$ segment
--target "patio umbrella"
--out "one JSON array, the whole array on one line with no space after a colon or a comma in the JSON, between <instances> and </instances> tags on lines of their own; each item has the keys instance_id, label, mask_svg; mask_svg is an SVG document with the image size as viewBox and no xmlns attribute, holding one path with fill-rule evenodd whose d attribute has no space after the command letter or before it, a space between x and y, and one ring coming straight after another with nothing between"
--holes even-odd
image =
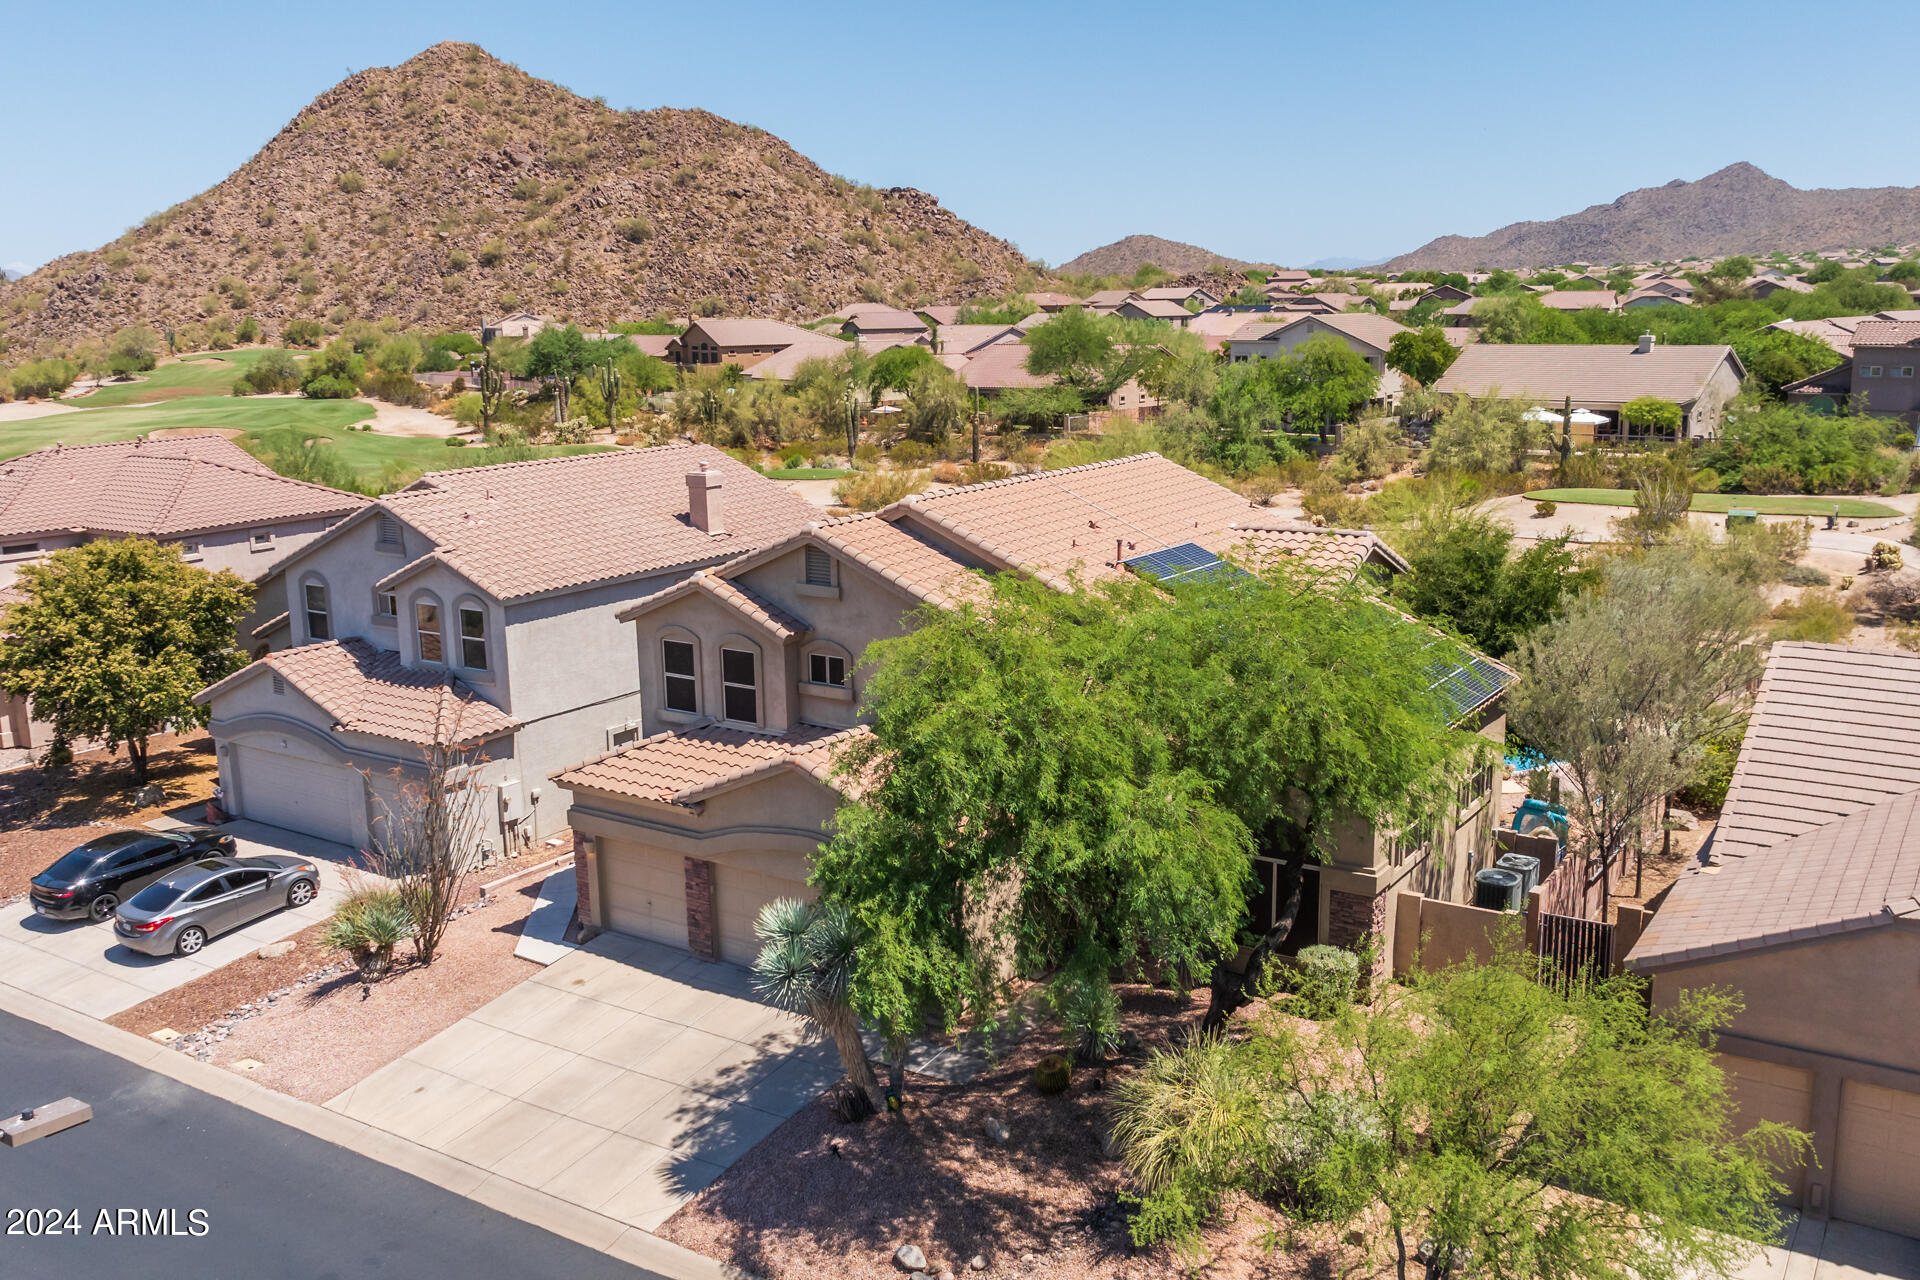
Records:
<instances>
[{"instance_id":1,"label":"patio umbrella","mask_svg":"<svg viewBox=\"0 0 1920 1280\"><path fill-rule=\"evenodd\" d=\"M1561 415L1538 406L1534 406L1523 415L1524 420L1532 422L1552 423L1557 424L1563 420Z\"/></svg>"},{"instance_id":2,"label":"patio umbrella","mask_svg":"<svg viewBox=\"0 0 1920 1280\"><path fill-rule=\"evenodd\" d=\"M1574 425L1593 426L1604 425L1608 420L1605 416L1582 408L1574 410L1571 416L1571 421Z\"/></svg>"}]
</instances>

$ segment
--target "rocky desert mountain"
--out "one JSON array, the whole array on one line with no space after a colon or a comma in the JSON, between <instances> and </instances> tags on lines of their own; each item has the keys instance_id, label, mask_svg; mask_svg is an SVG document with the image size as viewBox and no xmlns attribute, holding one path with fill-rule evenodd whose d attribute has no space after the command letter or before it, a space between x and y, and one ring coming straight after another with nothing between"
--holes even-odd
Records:
<instances>
[{"instance_id":1,"label":"rocky desert mountain","mask_svg":"<svg viewBox=\"0 0 1920 1280\"><path fill-rule=\"evenodd\" d=\"M1874 246L1920 239L1920 188L1893 187L1801 190L1743 161L1692 182L1680 180L1628 193L1611 202L1554 220L1515 223L1481 237L1444 236L1384 264L1388 270L1431 268L1454 270L1543 266L1574 262L1672 261L1688 257Z\"/></svg>"},{"instance_id":2,"label":"rocky desert mountain","mask_svg":"<svg viewBox=\"0 0 1920 1280\"><path fill-rule=\"evenodd\" d=\"M1013 287L1028 267L1015 246L971 226L916 189L873 189L834 177L769 133L696 110L618 111L522 72L470 44L443 43L400 65L356 73L318 98L227 179L93 251L70 254L0 289L0 326L15 352L100 336L135 322L159 328L251 315L272 335L294 317L398 317L403 323L469 329L508 310L527 309L589 325L691 310L810 318L862 297L907 305L962 301Z\"/></svg>"},{"instance_id":3,"label":"rocky desert mountain","mask_svg":"<svg viewBox=\"0 0 1920 1280\"><path fill-rule=\"evenodd\" d=\"M1258 264L1247 263L1214 253L1199 246L1148 235L1130 235L1120 240L1086 252L1055 269L1061 274L1107 276L1112 275L1131 276L1144 264L1151 264L1175 275L1208 271L1217 265L1237 273Z\"/></svg>"}]
</instances>

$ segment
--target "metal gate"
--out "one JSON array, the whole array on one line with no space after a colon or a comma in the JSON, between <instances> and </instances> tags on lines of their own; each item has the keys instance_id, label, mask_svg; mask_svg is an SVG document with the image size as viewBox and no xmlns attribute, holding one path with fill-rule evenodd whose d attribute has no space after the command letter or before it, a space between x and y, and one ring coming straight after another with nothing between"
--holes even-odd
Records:
<instances>
[{"instance_id":1,"label":"metal gate","mask_svg":"<svg viewBox=\"0 0 1920 1280\"><path fill-rule=\"evenodd\" d=\"M1610 972L1614 925L1573 916L1542 912L1539 917L1537 949L1542 961L1542 979L1566 987L1606 976Z\"/></svg>"}]
</instances>

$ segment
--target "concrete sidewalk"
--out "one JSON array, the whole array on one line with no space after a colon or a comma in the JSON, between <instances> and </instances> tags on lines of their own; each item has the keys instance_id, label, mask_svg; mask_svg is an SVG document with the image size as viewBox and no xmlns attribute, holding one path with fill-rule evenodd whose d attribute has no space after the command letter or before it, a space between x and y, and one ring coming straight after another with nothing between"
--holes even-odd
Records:
<instances>
[{"instance_id":1,"label":"concrete sidewalk","mask_svg":"<svg viewBox=\"0 0 1920 1280\"><path fill-rule=\"evenodd\" d=\"M1782 1247L1767 1250L1739 1273L1735 1280L1920 1280L1920 1240L1846 1222L1799 1219L1792 1226Z\"/></svg>"}]
</instances>

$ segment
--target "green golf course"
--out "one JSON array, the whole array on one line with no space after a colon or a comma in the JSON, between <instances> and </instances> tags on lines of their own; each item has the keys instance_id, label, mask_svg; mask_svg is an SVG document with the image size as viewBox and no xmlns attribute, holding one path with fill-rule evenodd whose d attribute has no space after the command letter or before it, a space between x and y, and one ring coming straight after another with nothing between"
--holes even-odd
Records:
<instances>
[{"instance_id":1,"label":"green golf course","mask_svg":"<svg viewBox=\"0 0 1920 1280\"><path fill-rule=\"evenodd\" d=\"M1694 495L1690 509L1695 512L1725 513L1733 509L1750 510L1762 515L1801 515L1818 517L1837 513L1842 518L1898 518L1904 513L1882 504L1846 496L1768 495L1702 493ZM1568 488L1531 491L1521 496L1529 500L1629 507L1635 506L1634 491L1625 489Z\"/></svg>"},{"instance_id":2,"label":"green golf course","mask_svg":"<svg viewBox=\"0 0 1920 1280\"><path fill-rule=\"evenodd\" d=\"M68 402L77 408L95 409L159 402L187 397L228 395L235 379L267 352L268 348L248 348L215 353L199 353L183 356L176 362L163 364L141 376L139 381L111 384Z\"/></svg>"}]
</instances>

